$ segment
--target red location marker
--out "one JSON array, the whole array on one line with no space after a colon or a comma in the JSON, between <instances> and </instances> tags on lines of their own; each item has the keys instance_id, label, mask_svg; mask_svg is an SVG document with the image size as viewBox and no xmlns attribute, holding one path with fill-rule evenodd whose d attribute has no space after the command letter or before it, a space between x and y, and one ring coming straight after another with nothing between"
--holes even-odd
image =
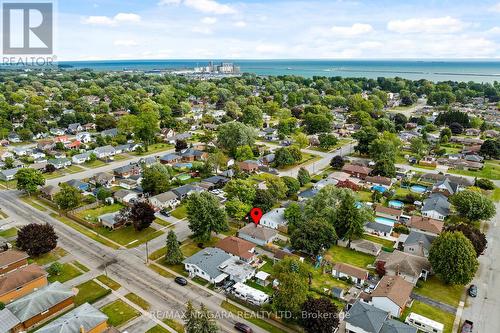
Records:
<instances>
[{"instance_id":1,"label":"red location marker","mask_svg":"<svg viewBox=\"0 0 500 333\"><path fill-rule=\"evenodd\" d=\"M250 210L250 215L252 219L256 226L258 225L263 214L261 208L255 207L256 208L252 208L251 212Z\"/></svg>"}]
</instances>

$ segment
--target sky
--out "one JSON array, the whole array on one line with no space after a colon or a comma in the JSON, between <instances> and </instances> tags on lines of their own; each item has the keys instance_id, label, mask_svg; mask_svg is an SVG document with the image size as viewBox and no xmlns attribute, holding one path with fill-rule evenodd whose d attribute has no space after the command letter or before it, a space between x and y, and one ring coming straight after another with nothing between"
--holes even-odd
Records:
<instances>
[{"instance_id":1,"label":"sky","mask_svg":"<svg viewBox=\"0 0 500 333\"><path fill-rule=\"evenodd\" d=\"M489 1L407 0L403 1L375 0L322 0L151 0L58 0L56 7L56 35L55 53L59 60L161 59L403 59L500 58L500 1Z\"/></svg>"}]
</instances>

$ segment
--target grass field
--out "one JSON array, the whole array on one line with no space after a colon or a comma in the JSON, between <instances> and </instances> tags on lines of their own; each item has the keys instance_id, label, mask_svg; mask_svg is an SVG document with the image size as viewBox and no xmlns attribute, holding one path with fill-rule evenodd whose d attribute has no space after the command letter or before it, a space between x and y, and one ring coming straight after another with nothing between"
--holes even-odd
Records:
<instances>
[{"instance_id":1,"label":"grass field","mask_svg":"<svg viewBox=\"0 0 500 333\"><path fill-rule=\"evenodd\" d=\"M83 164L85 167L92 168L102 167L102 166L106 165L106 163L100 160L93 160L95 161L90 161Z\"/></svg>"},{"instance_id":2,"label":"grass field","mask_svg":"<svg viewBox=\"0 0 500 333\"><path fill-rule=\"evenodd\" d=\"M15 228L14 227L4 230L0 230L0 237L7 238L13 237L17 235L17 231L19 231Z\"/></svg>"},{"instance_id":3,"label":"grass field","mask_svg":"<svg viewBox=\"0 0 500 333\"><path fill-rule=\"evenodd\" d=\"M377 243L387 248L393 248L395 242L372 235L364 234L363 234L362 238L366 240L373 241L371 242Z\"/></svg>"},{"instance_id":4,"label":"grass field","mask_svg":"<svg viewBox=\"0 0 500 333\"><path fill-rule=\"evenodd\" d=\"M133 293L129 293L125 295L125 299L126 298L143 309L145 310L149 310L150 306L150 304L145 300L139 296Z\"/></svg>"},{"instance_id":5,"label":"grass field","mask_svg":"<svg viewBox=\"0 0 500 333\"><path fill-rule=\"evenodd\" d=\"M80 218L86 221L94 222L95 224L98 220L98 216L105 214L119 211L120 209L124 207L122 204L117 203L110 205L106 205L92 209L84 210L76 213L75 215Z\"/></svg>"},{"instance_id":6,"label":"grass field","mask_svg":"<svg viewBox=\"0 0 500 333\"><path fill-rule=\"evenodd\" d=\"M104 227L101 227L96 230L99 234L111 240L128 248L135 247L145 242L155 238L163 234L162 230L161 232L149 227L140 231L136 231L132 225L126 226L116 230L110 230Z\"/></svg>"},{"instance_id":7,"label":"grass field","mask_svg":"<svg viewBox=\"0 0 500 333\"><path fill-rule=\"evenodd\" d=\"M165 319L162 321L170 327L173 328L176 332L180 333L184 333L185 332L184 327L184 325L178 321L177 321L173 319Z\"/></svg>"},{"instance_id":8,"label":"grass field","mask_svg":"<svg viewBox=\"0 0 500 333\"><path fill-rule=\"evenodd\" d=\"M96 278L96 279L108 287L114 290L118 290L121 286L119 283L108 277L104 275L101 275Z\"/></svg>"},{"instance_id":9,"label":"grass field","mask_svg":"<svg viewBox=\"0 0 500 333\"><path fill-rule=\"evenodd\" d=\"M154 264L150 264L148 267L157 273L166 278L174 278L175 276L166 270Z\"/></svg>"},{"instance_id":10,"label":"grass field","mask_svg":"<svg viewBox=\"0 0 500 333\"><path fill-rule=\"evenodd\" d=\"M298 166L304 166L304 165L312 163L321 159L321 157L320 156L306 153L302 153L302 159L298 162L292 165L289 165L282 168L280 168L277 170L284 171L289 170L294 168Z\"/></svg>"},{"instance_id":11,"label":"grass field","mask_svg":"<svg viewBox=\"0 0 500 333\"><path fill-rule=\"evenodd\" d=\"M249 312L241 308L226 301L221 302L221 307L230 312L240 317L244 317L246 319L250 322L270 333L281 333L284 331L279 328L271 324L264 320L251 315Z\"/></svg>"},{"instance_id":12,"label":"grass field","mask_svg":"<svg viewBox=\"0 0 500 333\"><path fill-rule=\"evenodd\" d=\"M449 169L448 172L450 173L468 176L496 180L500 179L500 163L493 161L486 161L482 170L476 171L457 170L453 169Z\"/></svg>"},{"instance_id":13,"label":"grass field","mask_svg":"<svg viewBox=\"0 0 500 333\"><path fill-rule=\"evenodd\" d=\"M67 173L72 174L80 172L85 170L85 169L79 166L75 165L68 166L65 170Z\"/></svg>"},{"instance_id":14,"label":"grass field","mask_svg":"<svg viewBox=\"0 0 500 333\"><path fill-rule=\"evenodd\" d=\"M413 301L413 304L411 308L406 308L401 318L401 319L405 320L409 313L413 312L431 319L440 323L444 324L444 333L452 333L452 330L455 317L454 315L443 311L437 308L423 303L418 301Z\"/></svg>"},{"instance_id":15,"label":"grass field","mask_svg":"<svg viewBox=\"0 0 500 333\"><path fill-rule=\"evenodd\" d=\"M78 289L78 293L75 297L75 305L77 306L87 302L92 303L102 298L112 292L109 290L104 288L94 281L90 280L75 287Z\"/></svg>"},{"instance_id":16,"label":"grass field","mask_svg":"<svg viewBox=\"0 0 500 333\"><path fill-rule=\"evenodd\" d=\"M135 318L141 314L130 306L121 300L117 300L105 306L100 309L102 312L108 316L108 323L113 326L118 327L123 324Z\"/></svg>"},{"instance_id":17,"label":"grass field","mask_svg":"<svg viewBox=\"0 0 500 333\"><path fill-rule=\"evenodd\" d=\"M29 259L30 264L32 262L37 264L41 266L44 266L50 263L54 262L67 255L67 252L62 248L58 247L53 250L49 252L38 257L32 258Z\"/></svg>"},{"instance_id":18,"label":"grass field","mask_svg":"<svg viewBox=\"0 0 500 333\"><path fill-rule=\"evenodd\" d=\"M496 202L500 201L500 188L496 188L492 193L491 196L492 200Z\"/></svg>"},{"instance_id":19,"label":"grass field","mask_svg":"<svg viewBox=\"0 0 500 333\"><path fill-rule=\"evenodd\" d=\"M24 196L20 198L22 201L36 209L42 211L47 211L47 208L41 205L37 202L34 199L34 197Z\"/></svg>"},{"instance_id":20,"label":"grass field","mask_svg":"<svg viewBox=\"0 0 500 333\"><path fill-rule=\"evenodd\" d=\"M69 263L65 263L63 264L62 265L62 269L60 274L58 275L50 275L47 280L51 283L52 283L56 281L63 283L72 279L82 274L78 268Z\"/></svg>"},{"instance_id":21,"label":"grass field","mask_svg":"<svg viewBox=\"0 0 500 333\"><path fill-rule=\"evenodd\" d=\"M440 280L435 276L431 276L428 280L424 282L422 288L415 288L414 291L416 293L456 307L458 306L461 296L464 290L464 286L458 285L447 285Z\"/></svg>"},{"instance_id":22,"label":"grass field","mask_svg":"<svg viewBox=\"0 0 500 333\"><path fill-rule=\"evenodd\" d=\"M337 246L335 245L327 251L327 255L331 257L331 261L335 262L341 262L353 265L358 267L365 268L369 265L373 264L375 259L374 256L359 252L343 247Z\"/></svg>"},{"instance_id":23,"label":"grass field","mask_svg":"<svg viewBox=\"0 0 500 333\"><path fill-rule=\"evenodd\" d=\"M148 155L156 153L165 151L173 148L174 146L164 143L157 143L149 146L147 152L140 153L136 152L131 153L134 155Z\"/></svg>"},{"instance_id":24,"label":"grass field","mask_svg":"<svg viewBox=\"0 0 500 333\"><path fill-rule=\"evenodd\" d=\"M90 271L90 269L79 262L77 261L73 261L72 264L81 270L81 271L86 272Z\"/></svg>"},{"instance_id":25,"label":"grass field","mask_svg":"<svg viewBox=\"0 0 500 333\"><path fill-rule=\"evenodd\" d=\"M187 217L187 210L186 205L182 204L172 211L171 214L172 216L178 219L183 219Z\"/></svg>"}]
</instances>

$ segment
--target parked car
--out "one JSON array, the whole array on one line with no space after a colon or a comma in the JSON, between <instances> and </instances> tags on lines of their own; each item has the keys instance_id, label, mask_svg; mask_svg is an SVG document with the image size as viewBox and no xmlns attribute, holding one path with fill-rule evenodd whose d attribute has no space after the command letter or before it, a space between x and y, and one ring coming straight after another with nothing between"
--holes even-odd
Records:
<instances>
[{"instance_id":1,"label":"parked car","mask_svg":"<svg viewBox=\"0 0 500 333\"><path fill-rule=\"evenodd\" d=\"M472 333L473 331L473 322L469 320L465 320L464 325L463 323L461 333Z\"/></svg>"},{"instance_id":2,"label":"parked car","mask_svg":"<svg viewBox=\"0 0 500 333\"><path fill-rule=\"evenodd\" d=\"M473 297L477 297L477 293L478 291L477 286L473 284L469 287L468 292L469 296Z\"/></svg>"},{"instance_id":3,"label":"parked car","mask_svg":"<svg viewBox=\"0 0 500 333\"><path fill-rule=\"evenodd\" d=\"M171 217L169 216L171 215L169 211L165 210L161 210L160 213L165 216L167 217Z\"/></svg>"},{"instance_id":4,"label":"parked car","mask_svg":"<svg viewBox=\"0 0 500 333\"><path fill-rule=\"evenodd\" d=\"M252 328L245 324L240 322L236 322L234 326L235 329L241 332L246 333L251 333L253 332Z\"/></svg>"},{"instance_id":5,"label":"parked car","mask_svg":"<svg viewBox=\"0 0 500 333\"><path fill-rule=\"evenodd\" d=\"M174 281L178 284L182 286L184 286L188 284L187 280L185 278L181 277L175 277Z\"/></svg>"}]
</instances>

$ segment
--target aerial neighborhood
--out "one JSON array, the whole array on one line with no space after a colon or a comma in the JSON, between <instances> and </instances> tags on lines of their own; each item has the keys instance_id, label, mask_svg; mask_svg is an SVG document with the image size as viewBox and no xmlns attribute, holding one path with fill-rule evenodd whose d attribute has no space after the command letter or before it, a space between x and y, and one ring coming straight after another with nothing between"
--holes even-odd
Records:
<instances>
[{"instance_id":1,"label":"aerial neighborhood","mask_svg":"<svg viewBox=\"0 0 500 333\"><path fill-rule=\"evenodd\" d=\"M226 332L236 324L242 332L455 333L469 317L468 309L482 291L476 275L484 257L498 255L487 252L488 231L498 217L500 166L500 88L489 84L417 81L398 78L356 79L318 77L235 75L212 78L138 72L129 73L61 70L4 71L0 89L0 332L195 332L193 323ZM149 313L173 311L186 308L184 316L159 318ZM232 314L214 322L209 313ZM244 316L262 310L267 316ZM214 71L213 63L199 72ZM221 64L217 71L225 72L229 65Z\"/></svg>"}]
</instances>

